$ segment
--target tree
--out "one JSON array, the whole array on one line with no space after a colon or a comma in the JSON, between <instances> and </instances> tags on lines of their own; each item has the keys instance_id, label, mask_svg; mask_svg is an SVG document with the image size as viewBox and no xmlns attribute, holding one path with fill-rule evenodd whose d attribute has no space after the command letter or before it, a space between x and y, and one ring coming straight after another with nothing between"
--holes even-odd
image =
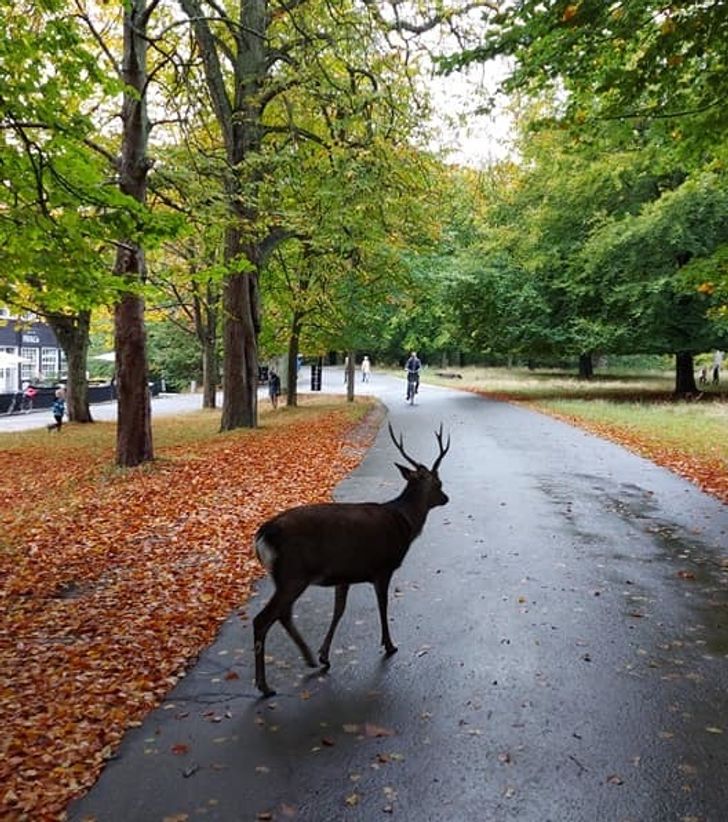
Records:
<instances>
[{"instance_id":1,"label":"tree","mask_svg":"<svg viewBox=\"0 0 728 822\"><path fill-rule=\"evenodd\" d=\"M565 101L567 118L579 123L627 119L661 128L664 123L674 142L688 141L693 151L717 134L725 133L728 120L723 103L728 89L725 65L728 54L728 11L725 4L716 0L700 3L680 2L667 4L653 0L632 0L628 3L603 3L598 0L525 0L506 6L487 21L481 45L453 57L447 64L451 67L508 55L511 69L504 85L507 90L525 90L534 97L560 86L568 92Z\"/></svg>"},{"instance_id":2,"label":"tree","mask_svg":"<svg viewBox=\"0 0 728 822\"><path fill-rule=\"evenodd\" d=\"M674 191L668 192L638 212L607 223L585 244L582 254L583 275L588 279L600 278L606 303L613 321L618 321L629 335L631 351L676 354L676 394L696 393L693 368L693 355L711 347L722 348L728 344L728 334L724 325L711 319L710 309L719 306L719 300L710 289L685 291L685 267L692 261L693 267L702 267L716 255L722 255L728 241L728 182L723 171L693 176Z\"/></svg>"},{"instance_id":3,"label":"tree","mask_svg":"<svg viewBox=\"0 0 728 822\"><path fill-rule=\"evenodd\" d=\"M130 0L124 5L123 22L123 56L120 69L124 84L122 115L121 155L119 162L119 187L121 192L138 203L140 221L118 245L114 273L119 279L119 297L115 306L116 379L118 400L118 412L116 458L119 466L132 467L153 458L150 396L148 386L146 335L144 320L144 300L139 289L146 277L141 221L147 192L147 179L150 167L147 151L150 127L147 112L148 71L147 67L148 29L149 18L159 0Z\"/></svg>"},{"instance_id":4,"label":"tree","mask_svg":"<svg viewBox=\"0 0 728 822\"><path fill-rule=\"evenodd\" d=\"M106 182L107 152L93 141L94 128L88 109L90 100L98 100L110 87L83 37L78 21L65 13L64 4L48 0L42 4L5 3L0 6L5 29L0 48L0 238L3 283L0 299L41 315L51 324L67 357L69 369L67 385L69 418L80 423L92 421L87 402L86 358L90 312L112 294L105 260L100 250L115 237L114 215L124 205Z\"/></svg>"},{"instance_id":5,"label":"tree","mask_svg":"<svg viewBox=\"0 0 728 822\"><path fill-rule=\"evenodd\" d=\"M252 0L224 10L219 4L202 0L180 0L180 5L189 18L203 66L207 88L226 151L228 166L225 189L231 211L227 229L225 259L228 271L224 288L224 398L222 428L256 425L257 337L260 329L259 304L259 277L273 248L294 231L284 220L267 221L261 212L260 196L276 176L277 135L293 147L304 142L324 143L342 153L371 139L372 109L387 105L394 114L400 101L390 93L385 79L394 66L410 75L410 42L388 46L386 36L397 31L417 36L441 23L454 27L458 13L472 9L474 4L451 8L440 5L430 17L412 22L404 19L398 3L391 3L389 15L376 4L334 6L316 0L268 5L262 0ZM314 127L310 127L310 110L321 114Z\"/></svg>"},{"instance_id":6,"label":"tree","mask_svg":"<svg viewBox=\"0 0 728 822\"><path fill-rule=\"evenodd\" d=\"M510 70L504 84L504 90L523 92L536 99L556 93L561 106L558 118L561 128L569 128L581 146L627 126L643 145L651 144L683 177L709 169L711 163L726 164L728 115L723 101L728 91L728 77L724 69L728 58L728 6L716 0L700 3L661 3L656 0L635 0L629 3L603 3L598 0L548 0L524 0L504 8L501 13L490 18L480 45L454 56L446 65L451 68L500 56L510 57ZM724 268L711 277L715 289L728 291Z\"/></svg>"}]
</instances>

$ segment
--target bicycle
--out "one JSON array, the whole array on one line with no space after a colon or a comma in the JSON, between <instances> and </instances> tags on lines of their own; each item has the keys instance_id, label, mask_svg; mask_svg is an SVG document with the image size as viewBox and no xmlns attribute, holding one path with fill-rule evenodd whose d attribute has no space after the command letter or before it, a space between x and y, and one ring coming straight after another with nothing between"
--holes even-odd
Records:
<instances>
[{"instance_id":1,"label":"bicycle","mask_svg":"<svg viewBox=\"0 0 728 822\"><path fill-rule=\"evenodd\" d=\"M407 371L407 389L406 400L412 405L414 405L416 395L418 391L419 381L419 374L415 371Z\"/></svg>"}]
</instances>

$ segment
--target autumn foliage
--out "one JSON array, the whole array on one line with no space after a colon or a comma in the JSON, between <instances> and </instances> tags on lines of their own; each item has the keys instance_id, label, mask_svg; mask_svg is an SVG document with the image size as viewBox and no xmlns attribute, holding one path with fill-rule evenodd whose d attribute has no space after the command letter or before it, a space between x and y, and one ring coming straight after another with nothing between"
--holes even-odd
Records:
<instances>
[{"instance_id":1,"label":"autumn foliage","mask_svg":"<svg viewBox=\"0 0 728 822\"><path fill-rule=\"evenodd\" d=\"M125 472L111 470L112 432L108 426L108 450L73 446L78 427L0 451L3 468L0 489L0 594L2 601L0 640L0 819L61 818L69 800L92 784L129 726L136 725L164 696L195 656L214 639L218 627L234 608L245 603L251 584L262 572L251 548L251 535L263 519L288 506L329 499L334 485L360 461L362 451L349 440L355 424L348 409L329 409L295 417L286 426L226 434L156 449L160 458L152 466Z\"/></svg>"}]
</instances>

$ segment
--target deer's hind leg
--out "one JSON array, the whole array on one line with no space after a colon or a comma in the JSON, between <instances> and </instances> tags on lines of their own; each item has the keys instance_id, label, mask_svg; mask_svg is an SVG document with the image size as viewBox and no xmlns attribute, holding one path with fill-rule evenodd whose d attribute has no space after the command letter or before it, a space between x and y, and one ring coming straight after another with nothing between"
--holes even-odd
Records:
<instances>
[{"instance_id":1,"label":"deer's hind leg","mask_svg":"<svg viewBox=\"0 0 728 822\"><path fill-rule=\"evenodd\" d=\"M334 611L331 623L325 638L319 650L319 660L320 664L327 668L330 667L329 656L330 646L337 626L345 610L349 586L348 584L341 584L335 586L335 602Z\"/></svg>"},{"instance_id":2,"label":"deer's hind leg","mask_svg":"<svg viewBox=\"0 0 728 822\"><path fill-rule=\"evenodd\" d=\"M308 583L300 582L292 582L277 588L268 602L253 620L255 661L255 684L265 697L274 695L275 691L268 686L265 671L265 639L270 628L276 621L280 621L283 626L299 647L307 661L315 667L312 653L292 623L291 613L293 604L306 588Z\"/></svg>"},{"instance_id":3,"label":"deer's hind leg","mask_svg":"<svg viewBox=\"0 0 728 822\"><path fill-rule=\"evenodd\" d=\"M281 624L298 647L302 654L306 663L310 667L317 667L316 663L311 650L293 623L292 614L292 602L289 606L279 618Z\"/></svg>"}]
</instances>

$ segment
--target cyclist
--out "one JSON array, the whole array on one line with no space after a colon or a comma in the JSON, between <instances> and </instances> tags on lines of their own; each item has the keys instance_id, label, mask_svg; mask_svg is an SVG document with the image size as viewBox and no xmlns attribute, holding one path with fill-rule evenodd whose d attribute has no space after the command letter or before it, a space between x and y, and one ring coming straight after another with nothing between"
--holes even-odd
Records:
<instances>
[{"instance_id":1,"label":"cyclist","mask_svg":"<svg viewBox=\"0 0 728 822\"><path fill-rule=\"evenodd\" d=\"M407 394L406 399L409 400L415 396L418 392L420 375L421 363L416 351L412 351L405 365L405 369L407 373Z\"/></svg>"}]
</instances>

